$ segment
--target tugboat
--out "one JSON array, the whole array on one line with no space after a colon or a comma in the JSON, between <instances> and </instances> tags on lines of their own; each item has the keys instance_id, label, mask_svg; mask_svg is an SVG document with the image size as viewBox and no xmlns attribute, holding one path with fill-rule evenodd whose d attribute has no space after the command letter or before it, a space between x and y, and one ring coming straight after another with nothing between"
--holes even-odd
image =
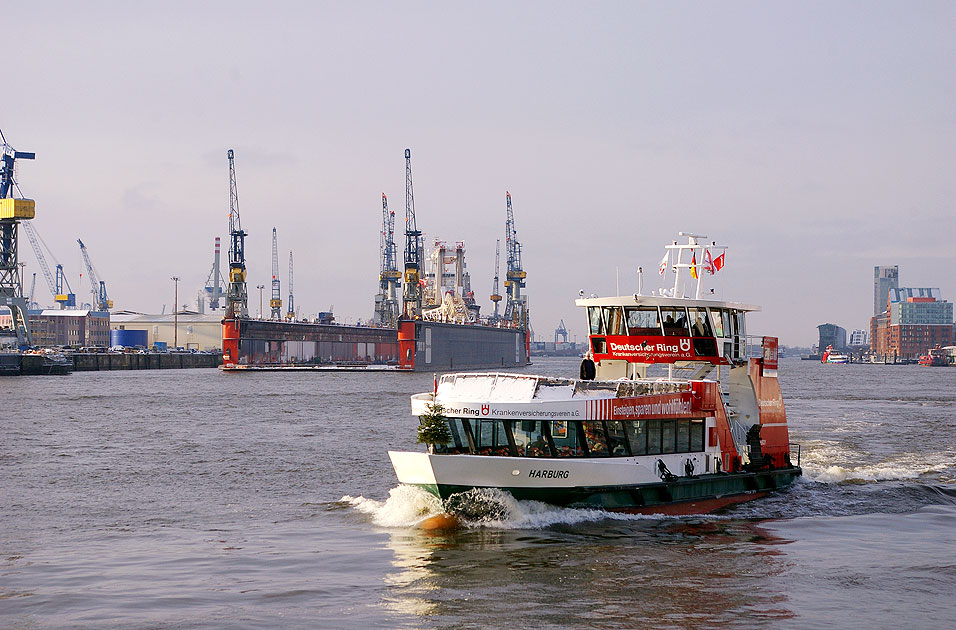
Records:
<instances>
[{"instance_id":1,"label":"tugboat","mask_svg":"<svg viewBox=\"0 0 956 630\"><path fill-rule=\"evenodd\" d=\"M388 452L399 482L420 487L444 499L474 489L500 489L518 499L636 513L692 514L708 512L765 495L790 484L801 474L799 445L790 444L783 400L777 378L778 357L776 337L751 338L746 335L746 313L761 310L755 306L700 297L702 273L720 271L726 247L704 243L706 236L680 233L688 242L669 244L660 271L673 270L674 286L651 295L584 298L575 301L587 313L590 351L582 363L580 379L501 373L452 373L436 378L434 391L411 396L412 414L420 417L419 440L428 444L428 452ZM698 284L694 298L683 295L683 281L688 273Z\"/></svg>"}]
</instances>

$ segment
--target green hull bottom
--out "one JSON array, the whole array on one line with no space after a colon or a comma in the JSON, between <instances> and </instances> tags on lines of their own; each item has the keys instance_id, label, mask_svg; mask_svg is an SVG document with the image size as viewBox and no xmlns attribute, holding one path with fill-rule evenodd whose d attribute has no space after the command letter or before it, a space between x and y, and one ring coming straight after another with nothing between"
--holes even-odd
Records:
<instances>
[{"instance_id":1,"label":"green hull bottom","mask_svg":"<svg viewBox=\"0 0 956 630\"><path fill-rule=\"evenodd\" d=\"M519 500L533 500L561 506L595 508L624 512L686 514L710 512L732 504L754 499L790 485L803 472L798 466L784 469L742 473L699 475L695 477L681 477L672 481L641 485L586 487L503 487L498 489L508 492ZM438 484L427 484L419 486L444 500L453 495L477 488L473 486Z\"/></svg>"}]
</instances>

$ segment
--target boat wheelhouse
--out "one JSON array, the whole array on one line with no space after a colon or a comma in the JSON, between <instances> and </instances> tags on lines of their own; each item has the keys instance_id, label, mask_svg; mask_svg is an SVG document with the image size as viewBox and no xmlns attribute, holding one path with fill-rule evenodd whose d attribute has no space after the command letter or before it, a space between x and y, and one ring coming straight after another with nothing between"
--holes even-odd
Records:
<instances>
[{"instance_id":1,"label":"boat wheelhouse","mask_svg":"<svg viewBox=\"0 0 956 630\"><path fill-rule=\"evenodd\" d=\"M575 302L587 312L590 351L582 364L580 379L507 374L468 373L442 375L433 392L412 396L412 413L427 422L445 426L441 441L432 442L427 453L389 452L400 482L425 488L442 498L476 488L498 488L518 498L636 512L699 513L751 499L790 484L800 474L798 446L794 464L781 391L777 382L777 340L773 337L751 338L746 335L746 314L760 309L756 306L700 298L702 274L721 269L725 247L701 244L702 235L684 235L689 242L670 245L664 261L675 275L674 287L648 295L581 298ZM694 296L685 298L681 281L686 273L698 282ZM720 263L714 264L713 252L721 251Z\"/></svg>"}]
</instances>

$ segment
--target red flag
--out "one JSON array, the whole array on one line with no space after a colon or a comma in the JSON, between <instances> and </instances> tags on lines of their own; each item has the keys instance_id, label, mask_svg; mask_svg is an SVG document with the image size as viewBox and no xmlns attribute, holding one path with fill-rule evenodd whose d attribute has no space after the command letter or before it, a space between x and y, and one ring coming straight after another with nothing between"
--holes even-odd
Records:
<instances>
[{"instance_id":1,"label":"red flag","mask_svg":"<svg viewBox=\"0 0 956 630\"><path fill-rule=\"evenodd\" d=\"M698 278L696 258L696 251L692 255L692 259L691 263L690 274L692 278L696 279Z\"/></svg>"},{"instance_id":2,"label":"red flag","mask_svg":"<svg viewBox=\"0 0 956 630\"><path fill-rule=\"evenodd\" d=\"M709 250L704 250L704 266L706 271L712 275L713 275L715 271L713 262Z\"/></svg>"},{"instance_id":3,"label":"red flag","mask_svg":"<svg viewBox=\"0 0 956 630\"><path fill-rule=\"evenodd\" d=\"M724 265L725 259L725 254L723 253L715 259L713 259L713 263L714 271L720 271Z\"/></svg>"}]
</instances>

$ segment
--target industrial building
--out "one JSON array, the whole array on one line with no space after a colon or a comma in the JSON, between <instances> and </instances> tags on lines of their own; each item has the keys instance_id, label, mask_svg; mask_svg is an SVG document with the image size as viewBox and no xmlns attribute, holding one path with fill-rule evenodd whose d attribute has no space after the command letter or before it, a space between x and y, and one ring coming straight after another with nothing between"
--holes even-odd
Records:
<instances>
[{"instance_id":1,"label":"industrial building","mask_svg":"<svg viewBox=\"0 0 956 630\"><path fill-rule=\"evenodd\" d=\"M220 349L222 336L222 315L218 313L203 314L187 311L170 314L146 314L123 311L112 315L108 328L114 330L141 330L147 332L147 346L165 343L170 348L179 347L203 351Z\"/></svg>"},{"instance_id":2,"label":"industrial building","mask_svg":"<svg viewBox=\"0 0 956 630\"><path fill-rule=\"evenodd\" d=\"M42 347L63 346L99 346L106 347L109 343L110 313L88 310L58 309L28 310L28 321L33 345ZM9 321L10 315L0 315L0 327L4 327L3 318Z\"/></svg>"},{"instance_id":3,"label":"industrial building","mask_svg":"<svg viewBox=\"0 0 956 630\"><path fill-rule=\"evenodd\" d=\"M889 290L887 302L883 311L871 319L870 348L875 355L886 358L916 359L937 345L944 346L952 345L954 337L954 312L952 303L942 299L940 288L894 288Z\"/></svg>"}]
</instances>

